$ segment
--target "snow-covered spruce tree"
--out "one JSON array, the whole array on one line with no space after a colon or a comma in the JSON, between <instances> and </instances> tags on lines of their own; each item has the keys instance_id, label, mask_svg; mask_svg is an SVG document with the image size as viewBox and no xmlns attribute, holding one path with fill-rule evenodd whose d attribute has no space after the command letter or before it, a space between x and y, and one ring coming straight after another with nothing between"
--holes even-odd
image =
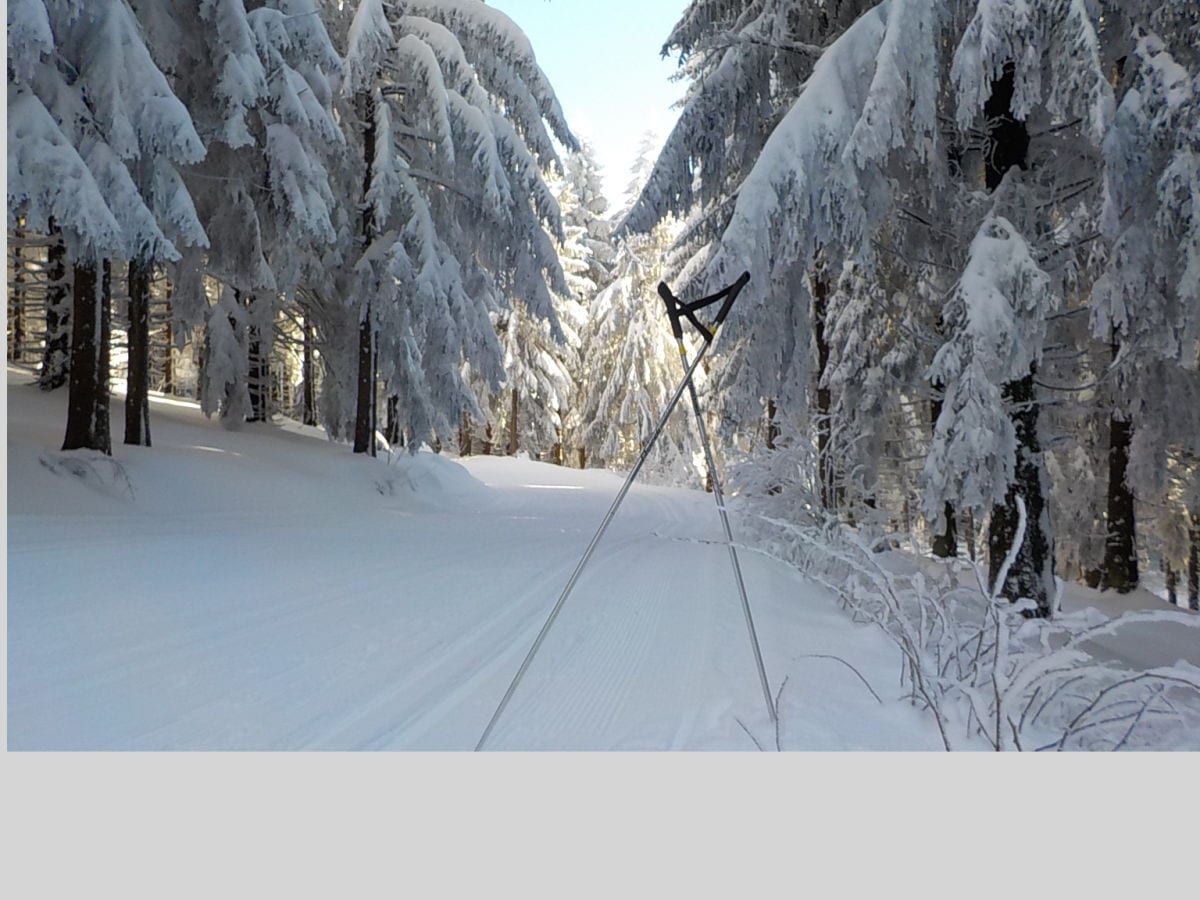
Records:
<instances>
[{"instance_id":1,"label":"snow-covered spruce tree","mask_svg":"<svg viewBox=\"0 0 1200 900\"><path fill-rule=\"evenodd\" d=\"M201 4L172 0L140 5L139 12L164 67L175 72L181 94L210 150L205 161L186 174L212 243L208 253L189 253L176 271L175 332L181 335L202 325L209 348L201 400L206 414L219 413L228 425L267 418L268 362L280 302L291 303L299 286L307 280L324 281L331 261L322 252L336 241L340 207L332 189L330 170L344 161L344 137L334 118L332 77L341 65L314 0L271 0L248 11L241 0L210 0ZM230 302L240 303L246 313L230 316ZM217 360L224 360L227 368L209 369ZM230 346L212 346L214 341L231 341Z\"/></svg>"},{"instance_id":2,"label":"snow-covered spruce tree","mask_svg":"<svg viewBox=\"0 0 1200 900\"><path fill-rule=\"evenodd\" d=\"M587 450L584 433L587 424L584 415L589 399L602 385L604 377L593 367L595 320L592 310L594 297L611 282L616 253L612 237L612 224L608 217L608 201L604 194L599 167L589 144L583 140L580 151L567 156L564 182L559 198L566 238L563 248L567 253L562 267L576 299L580 301L582 317L575 326L580 339L571 374L575 389L563 425L563 444L574 449L572 464L585 468L587 461ZM570 201L564 203L562 193L569 191Z\"/></svg>"},{"instance_id":3,"label":"snow-covered spruce tree","mask_svg":"<svg viewBox=\"0 0 1200 900\"><path fill-rule=\"evenodd\" d=\"M44 131L45 121L22 121L32 115L41 118L36 106L21 94L32 90L31 81L40 67L55 53L54 39L45 5L41 0L18 0L7 5L9 193L8 224L11 230L18 220L14 213L14 185L14 175L20 185L19 164L36 165L45 162L61 168L73 163L78 157L64 135L56 133L57 125L50 131ZM66 248L62 232L55 222L52 209L45 212L45 229L51 243L48 253L46 312L46 331L38 384L45 390L55 389L67 383L71 299ZM81 164L74 176L76 180L87 171ZM84 195L85 204L95 198ZM43 189L54 187L52 179ZM13 151L19 153L14 166ZM27 227L33 223L22 220ZM18 198L22 188L17 187Z\"/></svg>"},{"instance_id":4,"label":"snow-covered spruce tree","mask_svg":"<svg viewBox=\"0 0 1200 900\"><path fill-rule=\"evenodd\" d=\"M967 265L943 315L953 338L940 348L928 375L946 385L944 402L926 463L926 514L933 519L947 496L957 497L962 507L980 516L991 511L995 533L996 506L1014 501L1019 487L1037 484L1034 493L1023 493L1031 521L1026 527L1031 539L1025 541L1009 574L1011 596L1047 599L1054 596L1052 547L1046 543L1051 529L1044 521L1039 528L1035 517L1049 518L1044 501L1045 481L1038 456L1037 405L1032 393L1015 393L1037 364L1043 342L1046 313L1058 304L1048 276L1039 268L1021 234L1002 216L989 216L972 242ZM989 559L993 562L989 583L995 583L1003 557L999 545L992 545ZM1013 542L1012 534L1005 531L1004 555ZM1013 402L1021 404L1013 416L1007 409Z\"/></svg>"},{"instance_id":5,"label":"snow-covered spruce tree","mask_svg":"<svg viewBox=\"0 0 1200 900\"><path fill-rule=\"evenodd\" d=\"M573 195L573 203L560 204L564 227L583 228L580 238L583 253L572 256L585 259L589 267L584 274L597 289L607 283L615 254L612 236L613 227L608 215L608 201L604 193L600 168L591 145L584 138L581 142L579 151L568 155L565 161L564 188L569 188Z\"/></svg>"},{"instance_id":6,"label":"snow-covered spruce tree","mask_svg":"<svg viewBox=\"0 0 1200 900\"><path fill-rule=\"evenodd\" d=\"M394 7L366 0L359 4L348 32L342 92L355 99L355 137L365 162L361 220L348 312L359 325L355 451L373 451L376 376L395 399L399 422L414 448L437 432L453 433L465 408L476 418L484 418L460 364L469 355L474 373L494 389L502 380L502 352L489 314L506 309L509 297L519 297L534 315L547 319L557 335L550 290L567 291L548 230L561 238L559 212L541 170L559 164L547 126L569 150L577 147L526 37L506 16L475 0L418 0Z\"/></svg>"},{"instance_id":7,"label":"snow-covered spruce tree","mask_svg":"<svg viewBox=\"0 0 1200 900\"><path fill-rule=\"evenodd\" d=\"M898 323L903 322L905 309L915 302L905 292L892 289L890 285L911 283L904 272L897 273L895 260L885 259L869 278L855 262L847 261L828 300L828 358L819 388L829 392L829 428L817 430L828 435L827 463L837 461L837 479L824 478L820 483L825 490L835 489L841 497L837 505L861 511L881 506L899 509L907 498L895 448L901 444L903 390L913 384L921 365L919 350ZM891 481L893 494L883 496L883 481Z\"/></svg>"},{"instance_id":8,"label":"snow-covered spruce tree","mask_svg":"<svg viewBox=\"0 0 1200 900\"><path fill-rule=\"evenodd\" d=\"M555 337L547 320L532 316L519 298L512 298L511 308L498 317L499 338L504 351L505 391L493 402L491 421L507 435L506 452L513 455L521 448L562 465L564 436L568 413L577 407L579 392L576 382L580 375L581 332L588 321L587 307L597 290L589 275L595 265L585 226L566 224L570 218L579 219L579 202L571 182L562 179L551 184L563 218L563 240L555 245L569 292L553 294L554 311L562 333Z\"/></svg>"},{"instance_id":9,"label":"snow-covered spruce tree","mask_svg":"<svg viewBox=\"0 0 1200 900\"><path fill-rule=\"evenodd\" d=\"M1105 178L1102 230L1113 246L1093 292L1092 324L1095 337L1112 345L1113 404L1109 421L1109 469L1107 531L1102 584L1120 591L1132 590L1139 580L1134 496L1161 496L1171 441L1188 434L1173 427L1179 420L1197 366L1200 339L1200 123L1196 110L1200 99L1200 22L1194 4L1175 1L1164 3L1131 2L1113 10L1107 30L1120 55L1116 67L1119 101L1114 126L1104 141Z\"/></svg>"},{"instance_id":10,"label":"snow-covered spruce tree","mask_svg":"<svg viewBox=\"0 0 1200 900\"><path fill-rule=\"evenodd\" d=\"M735 195L719 242L703 250L698 270L712 287L746 267L756 276L726 329L738 339L720 376L730 411L743 417L790 378L790 398L802 398L811 384L808 378L808 275L818 257L834 273L849 259L875 279L882 259L894 257L908 285L905 295L932 300L909 325L911 338L927 342L933 335L937 316L969 260L968 240L990 216L1001 216L1014 226L1054 285L1056 297L1081 286L1078 275L1095 221L1096 179L1076 173L1097 166L1112 107L1107 55L1096 32L1096 9L1066 0L1033 6L1001 0L936 4L922 0L888 0L868 10L826 47L794 102L779 101L785 110L758 153L746 155L748 170L723 191ZM675 166L675 174L642 195L643 214L689 197L693 174L699 184L706 178L703 166ZM1030 408L1036 375L1032 372L1008 384L1010 413ZM930 391L912 383L896 387L921 397ZM1005 518L1003 505L993 524L999 537ZM843 336L865 333L843 321ZM809 4L783 4L795 15ZM1025 430L1032 442L1038 428ZM1021 493L1035 489L1027 480Z\"/></svg>"},{"instance_id":11,"label":"snow-covered spruce tree","mask_svg":"<svg viewBox=\"0 0 1200 900\"><path fill-rule=\"evenodd\" d=\"M590 305L579 378L583 447L583 458L612 468L632 465L683 372L656 284L668 277L668 251L678 236L681 225L671 216L647 234L631 234L616 242L615 257L608 267L608 282ZM691 432L685 415L672 416L647 464L650 474L670 480L691 481L695 475ZM627 214L651 174L659 138L649 131L641 139L625 194L625 206L613 218L619 221ZM703 384L704 372L699 372L698 381Z\"/></svg>"},{"instance_id":12,"label":"snow-covered spruce tree","mask_svg":"<svg viewBox=\"0 0 1200 900\"><path fill-rule=\"evenodd\" d=\"M586 379L594 388L584 409L585 441L591 459L610 467L629 467L642 450L642 444L656 424L682 374L679 357L656 286L665 277L663 257L679 225L669 218L647 235L632 235L618 242L612 281L595 299L591 312L593 321L586 360ZM648 474L671 481L695 483L696 474L694 429L686 415L675 415L669 420L645 466ZM704 388L703 372L697 372L698 387Z\"/></svg>"},{"instance_id":13,"label":"snow-covered spruce tree","mask_svg":"<svg viewBox=\"0 0 1200 900\"><path fill-rule=\"evenodd\" d=\"M691 3L667 39L663 54L677 54L689 84L678 122L666 142L640 196L621 224L621 231L645 230L668 213L688 221L682 238L693 261L680 266L682 291L689 277L701 273L717 239L729 223L740 186L759 159L766 141L795 101L825 47L873 4L867 0L701 0ZM776 419L803 416L812 390L821 447L828 447L829 410L820 406L829 394L819 387L823 373L819 371L809 384L810 335L816 341L812 356L827 359L827 348L822 346L825 321L806 321L823 313L822 302L808 303L811 291L826 299L831 288L824 275L841 269L836 258L820 266L805 264L795 268L787 292L793 298L792 311L806 320L790 317L786 324L743 316L754 327L757 346L774 361L751 379L736 362L721 375L726 385L738 384L733 393L722 388L719 395L730 410L721 420L727 433L739 421L748 422L770 408L769 430L777 427ZM823 452L819 467L827 476L832 469ZM833 491L826 477L822 494L828 498Z\"/></svg>"},{"instance_id":14,"label":"snow-covered spruce tree","mask_svg":"<svg viewBox=\"0 0 1200 900\"><path fill-rule=\"evenodd\" d=\"M68 416L64 449L88 448L111 454L108 351L111 324L111 259L123 259L146 265L180 256L172 240L202 246L206 241L176 167L201 160L205 152L188 113L149 54L133 12L124 0L109 0L82 7L72 3L27 1L10 8L10 46L15 33L17 42L9 69L9 215L20 209L31 226L40 230L60 229L74 272ZM137 435L149 442L142 403Z\"/></svg>"},{"instance_id":15,"label":"snow-covered spruce tree","mask_svg":"<svg viewBox=\"0 0 1200 900\"><path fill-rule=\"evenodd\" d=\"M731 316L722 342L718 387L727 423L756 423L768 401L785 418L800 416L808 407L812 391L815 441L825 459L818 461L825 501L833 504L828 447L831 398L823 384L829 353L826 337L829 294L844 259L861 256L860 264L869 265L875 256L866 234L886 214L892 180L881 169L903 147L916 165L926 164L936 137L934 87L926 78L935 54L934 17L930 4L906 4L894 15L887 3L854 22L853 4L840 5L831 17L816 4L771 4L761 16L775 15L771 40L748 33L731 43L727 36L710 35L735 83L755 70L737 62L740 54L769 53L767 72L759 77L777 109L759 146L745 149L741 171L721 171L719 159L688 161L685 144L672 154L673 134L629 222L690 197L680 180L695 167L698 183L731 178L712 198L707 218L720 242L697 240L699 265L689 266L704 287L713 287L748 268L753 280ZM739 145L752 131L729 127L725 142ZM703 109L707 82L698 82L689 103ZM807 59L794 79L778 78L770 70L799 65ZM696 146L707 146L698 130L688 140ZM820 46L853 22L823 53Z\"/></svg>"}]
</instances>

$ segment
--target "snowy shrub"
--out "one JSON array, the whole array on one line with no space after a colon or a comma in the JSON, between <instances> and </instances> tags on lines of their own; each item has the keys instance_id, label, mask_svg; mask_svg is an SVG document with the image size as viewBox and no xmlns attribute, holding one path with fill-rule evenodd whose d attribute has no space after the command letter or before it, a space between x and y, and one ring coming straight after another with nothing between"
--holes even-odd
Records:
<instances>
[{"instance_id":1,"label":"snowy shrub","mask_svg":"<svg viewBox=\"0 0 1200 900\"><path fill-rule=\"evenodd\" d=\"M809 513L801 526L760 512L738 527L762 551L792 565L833 592L856 621L877 625L902 651L900 680L909 700L934 716L946 750L967 749L981 740L996 750L1051 750L1194 749L1200 746L1200 668L1184 662L1140 671L1102 659L1088 643L1131 626L1159 622L1200 629L1200 617L1168 611L1129 612L1111 619L1092 608L1071 614L1058 611L1053 619L1025 618L1021 607L998 595L1014 556L1011 552L994 586L988 586L981 569L963 560L936 563L887 552L884 546L833 520ZM1022 504L1019 532L1026 526Z\"/></svg>"}]
</instances>

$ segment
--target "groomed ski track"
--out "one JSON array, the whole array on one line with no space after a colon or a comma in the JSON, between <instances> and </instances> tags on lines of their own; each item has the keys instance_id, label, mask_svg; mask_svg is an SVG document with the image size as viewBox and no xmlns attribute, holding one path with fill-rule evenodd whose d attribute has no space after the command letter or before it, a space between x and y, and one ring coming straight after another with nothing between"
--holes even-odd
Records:
<instances>
[{"instance_id":1,"label":"groomed ski track","mask_svg":"<svg viewBox=\"0 0 1200 900\"><path fill-rule=\"evenodd\" d=\"M46 396L28 385L28 373L8 369L8 744L13 750L471 750L618 488L620 475L496 457L363 459L299 426L249 426L229 432L187 403L155 398L152 449L122 447L121 401L113 400L116 469L95 457L66 472L57 449L66 391ZM489 741L493 750L735 750L776 749L712 498L702 492L635 485ZM933 722L898 698L899 659L889 642L871 627L852 624L827 593L773 560L745 549L742 562L773 692L782 684L778 746L784 749L941 749ZM851 669L828 655L853 665L885 700L881 706Z\"/></svg>"}]
</instances>

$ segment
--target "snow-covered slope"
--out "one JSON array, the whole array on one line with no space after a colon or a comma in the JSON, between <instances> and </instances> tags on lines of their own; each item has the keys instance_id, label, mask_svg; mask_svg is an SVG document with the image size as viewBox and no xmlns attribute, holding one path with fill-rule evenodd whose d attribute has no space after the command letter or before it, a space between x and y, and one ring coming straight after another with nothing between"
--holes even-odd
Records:
<instances>
[{"instance_id":1,"label":"snow-covered slope","mask_svg":"<svg viewBox=\"0 0 1200 900\"><path fill-rule=\"evenodd\" d=\"M472 749L621 481L614 475L489 456L457 461L427 453L392 460L356 458L315 430L289 424L224 429L186 402L152 400L153 448L116 447L114 459L59 451L66 393L41 394L24 371L8 369L8 732L10 749ZM775 748L728 562L710 495L638 485L607 535L492 736L494 749L734 749ZM831 597L780 563L746 552L742 561L770 680L780 695L782 749L939 749L934 723L898 697L899 656L882 633L850 622ZM113 402L114 434L122 433L121 403Z\"/></svg>"}]
</instances>

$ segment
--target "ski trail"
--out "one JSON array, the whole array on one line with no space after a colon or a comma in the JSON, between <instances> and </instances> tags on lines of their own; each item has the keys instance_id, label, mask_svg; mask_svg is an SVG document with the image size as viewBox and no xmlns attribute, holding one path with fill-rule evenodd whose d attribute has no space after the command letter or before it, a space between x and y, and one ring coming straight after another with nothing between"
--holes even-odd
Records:
<instances>
[{"instance_id":1,"label":"ski trail","mask_svg":"<svg viewBox=\"0 0 1200 900\"><path fill-rule=\"evenodd\" d=\"M514 674L517 663L531 644L575 562L563 555L555 564L524 585L521 592L510 598L499 598L493 610L459 634L432 647L410 667L406 667L392 683L377 686L358 706L321 725L316 734L303 738L304 747L349 746L371 749L411 744L465 700L480 698L480 690L498 676L503 677L505 664L511 662ZM598 558L606 559L617 553L632 539L627 539L597 553ZM494 704L474 703L490 715ZM461 750L474 747L473 740ZM482 731L485 715L478 730Z\"/></svg>"}]
</instances>

